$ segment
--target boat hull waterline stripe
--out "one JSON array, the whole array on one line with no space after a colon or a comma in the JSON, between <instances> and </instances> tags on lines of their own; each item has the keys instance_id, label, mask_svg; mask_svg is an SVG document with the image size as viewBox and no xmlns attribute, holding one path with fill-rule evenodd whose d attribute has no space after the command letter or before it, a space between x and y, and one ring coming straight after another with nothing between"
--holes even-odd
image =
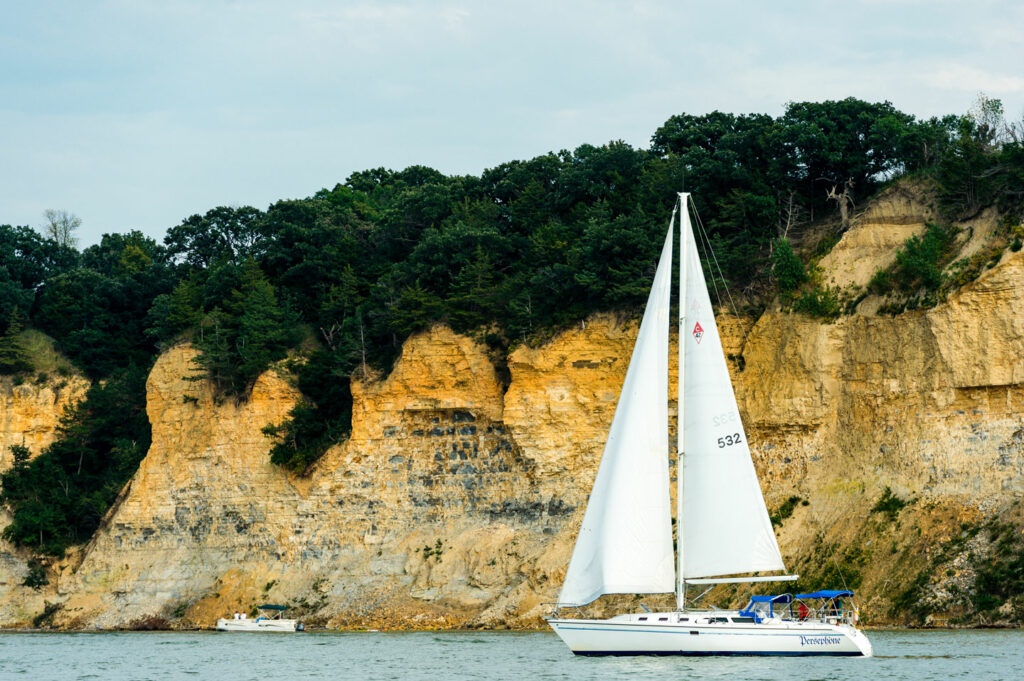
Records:
<instances>
[{"instance_id":1,"label":"boat hull waterline stripe","mask_svg":"<svg viewBox=\"0 0 1024 681\"><path fill-rule=\"evenodd\" d=\"M639 656L643 655L658 656L685 656L698 657L721 656L764 656L815 657L821 656L840 657L863 657L861 652L818 652L786 651L732 651L728 652L720 651L652 651L640 650L638 651L572 651L575 655L592 657L605 656Z\"/></svg>"}]
</instances>

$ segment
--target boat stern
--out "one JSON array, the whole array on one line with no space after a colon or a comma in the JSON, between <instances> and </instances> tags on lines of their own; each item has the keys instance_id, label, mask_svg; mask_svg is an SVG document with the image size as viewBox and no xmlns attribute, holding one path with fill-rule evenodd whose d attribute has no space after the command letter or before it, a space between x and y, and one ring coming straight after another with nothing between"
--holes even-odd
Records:
<instances>
[{"instance_id":1,"label":"boat stern","mask_svg":"<svg viewBox=\"0 0 1024 681\"><path fill-rule=\"evenodd\" d=\"M849 638L857 647L860 651L862 656L867 657L873 657L873 648L871 643L867 636L861 631L851 626L847 634Z\"/></svg>"}]
</instances>

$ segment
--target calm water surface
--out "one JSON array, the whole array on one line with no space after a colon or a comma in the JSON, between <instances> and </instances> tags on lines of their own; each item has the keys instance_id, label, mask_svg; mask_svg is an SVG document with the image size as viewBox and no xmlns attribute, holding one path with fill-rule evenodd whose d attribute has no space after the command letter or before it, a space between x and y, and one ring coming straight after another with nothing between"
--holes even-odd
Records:
<instances>
[{"instance_id":1,"label":"calm water surface","mask_svg":"<svg viewBox=\"0 0 1024 681\"><path fill-rule=\"evenodd\" d=\"M116 681L139 680L215 679L221 681L336 679L676 679L725 679L745 681L936 679L1011 680L1024 679L1024 631L874 631L868 633L874 645L876 658L684 658L680 657L578 658L572 655L555 635L547 633L311 633L286 635L199 632L193 633L90 633L68 634L26 633L0 634L0 679L25 681L96 679Z\"/></svg>"}]
</instances>

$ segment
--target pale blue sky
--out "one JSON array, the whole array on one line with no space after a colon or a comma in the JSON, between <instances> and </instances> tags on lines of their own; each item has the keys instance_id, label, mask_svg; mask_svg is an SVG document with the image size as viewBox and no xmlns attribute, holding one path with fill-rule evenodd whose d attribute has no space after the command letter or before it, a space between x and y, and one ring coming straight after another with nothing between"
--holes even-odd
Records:
<instances>
[{"instance_id":1,"label":"pale blue sky","mask_svg":"<svg viewBox=\"0 0 1024 681\"><path fill-rule=\"evenodd\" d=\"M1002 99L1009 117L1020 119L1024 105L1024 2L853 0L843 2L533 1L494 2L194 0L0 1L0 223L40 225L45 208L67 209L82 217L81 245L94 244L102 233L140 229L157 238L187 216L220 205L253 205L263 210L276 199L303 197L342 181L354 170L424 164L448 173L476 173L505 161L617 138L641 147L671 114L714 111L781 113L786 102L847 97L889 101L918 116L965 112L980 91Z\"/></svg>"}]
</instances>

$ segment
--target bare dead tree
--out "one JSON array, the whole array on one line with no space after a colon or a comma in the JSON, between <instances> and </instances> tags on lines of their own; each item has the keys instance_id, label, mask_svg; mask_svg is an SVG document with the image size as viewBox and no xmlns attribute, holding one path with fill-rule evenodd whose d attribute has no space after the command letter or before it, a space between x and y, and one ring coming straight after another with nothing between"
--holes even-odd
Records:
<instances>
[{"instance_id":1,"label":"bare dead tree","mask_svg":"<svg viewBox=\"0 0 1024 681\"><path fill-rule=\"evenodd\" d=\"M837 193L837 188L834 184L827 194L827 199L835 201L838 205L840 209L841 219L841 231L845 232L850 227L850 208L855 207L852 196L854 183L853 178L849 178L845 184L842 193Z\"/></svg>"},{"instance_id":2,"label":"bare dead tree","mask_svg":"<svg viewBox=\"0 0 1024 681\"><path fill-rule=\"evenodd\" d=\"M779 231L779 238L788 238L788 234L791 229L797 225L803 222L803 218L804 208L797 203L796 198L797 192L794 190L789 190L788 196L782 209L782 213L778 231Z\"/></svg>"},{"instance_id":3,"label":"bare dead tree","mask_svg":"<svg viewBox=\"0 0 1024 681\"><path fill-rule=\"evenodd\" d=\"M791 229L803 221L802 217L803 209L796 201L796 191L789 190L788 195L785 199L779 198L779 203L782 204L778 217L777 230L777 239L769 241L769 259L773 255L776 242L783 239L788 239L788 235Z\"/></svg>"},{"instance_id":4,"label":"bare dead tree","mask_svg":"<svg viewBox=\"0 0 1024 681\"><path fill-rule=\"evenodd\" d=\"M979 92L973 106L968 110L968 115L975 125L975 134L982 143L987 151L998 149L1007 138L1010 131L1005 120L1003 105L1000 99L990 97L983 92Z\"/></svg>"},{"instance_id":5,"label":"bare dead tree","mask_svg":"<svg viewBox=\"0 0 1024 681\"><path fill-rule=\"evenodd\" d=\"M366 344L364 332L364 325L360 317L360 338L361 348L362 370L362 377L365 379L368 375L366 351Z\"/></svg>"},{"instance_id":6,"label":"bare dead tree","mask_svg":"<svg viewBox=\"0 0 1024 681\"><path fill-rule=\"evenodd\" d=\"M1005 124L1005 135L1016 144L1024 143L1024 113L1022 113L1019 121L1007 122Z\"/></svg>"},{"instance_id":7,"label":"bare dead tree","mask_svg":"<svg viewBox=\"0 0 1024 681\"><path fill-rule=\"evenodd\" d=\"M333 322L329 328L320 327L321 334L331 350L333 351L337 349L337 344L338 340L336 337L342 329L341 325L337 322Z\"/></svg>"},{"instance_id":8,"label":"bare dead tree","mask_svg":"<svg viewBox=\"0 0 1024 681\"><path fill-rule=\"evenodd\" d=\"M78 239L73 235L80 226L82 221L79 217L65 210L46 209L43 214L45 219L43 227L44 235L54 240L62 246L75 247Z\"/></svg>"}]
</instances>

